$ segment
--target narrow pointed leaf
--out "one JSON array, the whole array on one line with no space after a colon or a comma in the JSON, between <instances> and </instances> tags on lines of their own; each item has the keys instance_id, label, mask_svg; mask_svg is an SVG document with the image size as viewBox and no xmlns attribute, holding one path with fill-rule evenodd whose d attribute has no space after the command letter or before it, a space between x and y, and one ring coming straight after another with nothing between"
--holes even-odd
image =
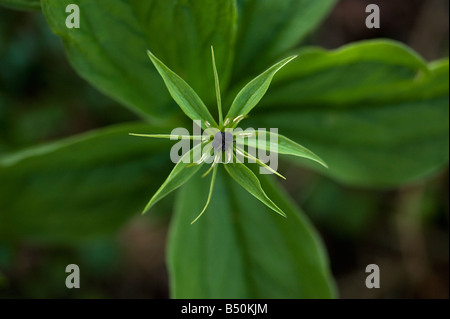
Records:
<instances>
[{"instance_id":1,"label":"narrow pointed leaf","mask_svg":"<svg viewBox=\"0 0 450 319\"><path fill-rule=\"evenodd\" d=\"M256 157L253 156L244 150L236 146L236 152L238 152L244 156L245 157L254 161L259 165L263 167L274 174L286 180L286 178L275 170L270 167Z\"/></svg>"},{"instance_id":2,"label":"narrow pointed leaf","mask_svg":"<svg viewBox=\"0 0 450 319\"><path fill-rule=\"evenodd\" d=\"M264 132L266 133L260 132L257 133L258 138L252 137L242 139L244 145L245 145L267 151L275 152L279 154L290 155L309 159L318 163L327 168L328 168L327 164L318 156L311 151L305 147L293 141L282 135L278 134L268 131ZM265 141L261 143L261 136L264 135Z\"/></svg>"},{"instance_id":3,"label":"narrow pointed leaf","mask_svg":"<svg viewBox=\"0 0 450 319\"><path fill-rule=\"evenodd\" d=\"M258 103L262 98L267 91L274 75L284 66L297 56L291 56L277 63L247 84L237 95L226 117L232 119L238 116L244 116L248 114Z\"/></svg>"},{"instance_id":4,"label":"narrow pointed leaf","mask_svg":"<svg viewBox=\"0 0 450 319\"><path fill-rule=\"evenodd\" d=\"M217 171L218 166L214 166L211 180L210 185L210 187L207 200L205 205L201 212L200 213L191 223L192 224L196 222L203 214L206 210L209 205L214 187Z\"/></svg>"},{"instance_id":5,"label":"narrow pointed leaf","mask_svg":"<svg viewBox=\"0 0 450 319\"><path fill-rule=\"evenodd\" d=\"M182 139L201 140L205 137L201 135L187 135L167 134L145 134L129 133L129 135L139 137L159 138L166 139L173 139L171 140Z\"/></svg>"},{"instance_id":6,"label":"narrow pointed leaf","mask_svg":"<svg viewBox=\"0 0 450 319\"><path fill-rule=\"evenodd\" d=\"M212 124L216 122L203 102L194 90L179 76L171 70L161 61L148 50L147 52L151 60L163 79L171 96L177 103L186 115L193 120L202 120L202 127L204 127L204 121L207 121Z\"/></svg>"},{"instance_id":7,"label":"narrow pointed leaf","mask_svg":"<svg viewBox=\"0 0 450 319\"><path fill-rule=\"evenodd\" d=\"M199 144L193 148L183 156L175 166L165 181L162 185L152 197L144 209L143 213L145 213L155 204L160 200L176 189L182 185L188 180L201 168L202 164L194 165L192 167L192 161L188 161L191 163L184 163L183 160L187 158L192 158L193 154L200 149L202 144Z\"/></svg>"},{"instance_id":8,"label":"narrow pointed leaf","mask_svg":"<svg viewBox=\"0 0 450 319\"><path fill-rule=\"evenodd\" d=\"M222 104L221 100L221 96L220 83L217 69L215 60L215 56L213 46L211 46L212 61L214 77L216 94L217 103L219 120L219 125L222 126L223 122Z\"/></svg>"},{"instance_id":9,"label":"narrow pointed leaf","mask_svg":"<svg viewBox=\"0 0 450 319\"><path fill-rule=\"evenodd\" d=\"M244 164L236 163L225 164L225 168L232 178L251 194L267 206L277 213L285 217L286 217L285 213L277 206L271 200L266 194L262 188L260 183L256 175L248 168Z\"/></svg>"}]
</instances>

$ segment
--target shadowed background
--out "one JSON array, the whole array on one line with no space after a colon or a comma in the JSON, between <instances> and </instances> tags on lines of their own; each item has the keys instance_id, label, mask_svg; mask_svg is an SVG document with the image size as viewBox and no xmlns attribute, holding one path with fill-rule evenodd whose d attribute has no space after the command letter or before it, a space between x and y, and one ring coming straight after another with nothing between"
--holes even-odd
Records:
<instances>
[{"instance_id":1,"label":"shadowed background","mask_svg":"<svg viewBox=\"0 0 450 319\"><path fill-rule=\"evenodd\" d=\"M307 213L321 233L327 248L341 298L448 298L448 170L426 181L383 191L368 189L349 188L314 173L283 162L280 167L289 177L285 185L288 192ZM120 105L101 94L79 77L69 65L61 43L51 32L41 13L13 11L0 7L0 153L5 153L116 123L138 120L136 116ZM50 245L44 242L23 242L11 245L0 242L0 297L17 298L93 298L97 297L128 298L168 298L168 280L165 264L165 244L170 211L170 198L166 206L161 205L156 216L141 217L138 212L113 238L102 238L72 245ZM336 6L319 30L307 38L307 43L332 49L357 40L383 37L397 40L408 44L428 61L448 56L448 0L416 0L376 1L342 0ZM83 289L69 291L65 286L65 265L77 263L81 269L81 284ZM365 6L370 3L379 3L381 11L381 29L367 29L365 25ZM365 265L377 263L381 269L381 288L369 290L365 286Z\"/></svg>"}]
</instances>

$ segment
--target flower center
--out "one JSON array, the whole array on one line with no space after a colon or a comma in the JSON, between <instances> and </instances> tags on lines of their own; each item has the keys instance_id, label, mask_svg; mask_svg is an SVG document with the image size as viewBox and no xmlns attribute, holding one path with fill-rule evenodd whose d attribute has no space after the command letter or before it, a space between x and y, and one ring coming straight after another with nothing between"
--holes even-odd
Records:
<instances>
[{"instance_id":1,"label":"flower center","mask_svg":"<svg viewBox=\"0 0 450 319\"><path fill-rule=\"evenodd\" d=\"M224 152L228 150L229 146L233 143L233 136L231 133L227 132L218 132L214 135L214 139L212 143L213 146L216 151L220 151Z\"/></svg>"}]
</instances>

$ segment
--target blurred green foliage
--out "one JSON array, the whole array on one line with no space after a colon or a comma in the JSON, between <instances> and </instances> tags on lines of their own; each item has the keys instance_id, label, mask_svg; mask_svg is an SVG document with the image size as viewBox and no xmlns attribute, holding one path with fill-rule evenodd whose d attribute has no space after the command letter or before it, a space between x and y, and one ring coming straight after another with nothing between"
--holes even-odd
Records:
<instances>
[{"instance_id":1,"label":"blurred green foliage","mask_svg":"<svg viewBox=\"0 0 450 319\"><path fill-rule=\"evenodd\" d=\"M0 158L0 297L49 297L80 298L145 296L150 297L167 297L164 263L157 247L164 247L165 229L173 198L156 207L161 218L138 218L137 228L128 220L140 210L172 165L164 160L164 149L170 146L127 138L124 134L129 130L146 131L146 124L127 124L109 128L104 127L137 120L137 114L144 116L152 131L178 126L184 121L145 54L145 49L150 48L179 73L190 80L212 109L214 89L209 64L203 63L212 43L217 48L219 72L230 79L224 87L225 96L233 96L246 80L292 49L304 57L274 79L274 85L248 124L257 127L278 127L281 133L309 147L331 165L328 171L300 162L320 174L290 166L289 179L283 186L302 205L323 235L343 296L371 296L358 292L359 281L340 280L340 275L355 271L358 275L364 265L378 258L384 268L386 258L397 266L386 264L395 276L396 268L410 277L398 276L405 287L415 284L416 295L403 287L400 296L425 296L432 290L445 297L445 286L432 276L448 276L448 186L448 172L442 173L448 163L448 59L429 64L404 45L385 40L358 43L333 51L297 47L323 19L334 1L285 0L239 0L235 11L230 1L218 1L203 9L196 0L186 1L172 14L172 0L151 8L151 2L117 0L106 9L100 2L43 0L44 12L52 30L62 38L71 64L80 75L100 90L129 108L131 112L98 92L76 75L68 64L58 38L51 34L41 13L19 13L0 8ZM232 220L227 237L234 245L208 244L196 239L200 234L179 225L195 211L194 188L187 188L178 196L175 220L177 241L172 238L169 262L174 296L226 296L227 282L215 282L217 274L200 272L218 248L232 254L240 238L248 253L237 254L237 259L248 257L251 262L238 269L229 284L238 284L241 272L254 275L241 285L242 296L284 297L331 296L332 286L320 241L315 239L315 231L296 206L291 209L300 221L281 225L277 219L267 231L280 234L271 244L282 247L276 260L261 246L254 243L259 235L257 226L247 232L239 220ZM298 291L288 285L308 281L306 268L292 270L304 261L302 254L308 255L312 264L320 268L312 278L323 284L323 289ZM80 33L64 27L65 4L78 2L83 11ZM78 263L83 271L82 290L69 291L64 287L65 265ZM254 218L249 211L274 219L249 199L232 200L245 218ZM203 251L213 251L198 263L180 258L186 252L201 256ZM232 186L215 206L219 210L236 195ZM89 134L37 147L29 147L102 127ZM290 206L289 200L270 180L266 186ZM203 230L215 225L214 211L208 211ZM208 31L200 34L188 23L192 17ZM8 1L26 9L34 1ZM280 273L284 257L293 272ZM310 242L309 246L296 246L303 237ZM410 265L427 269L423 272L408 269ZM185 281L203 278L199 286ZM296 226L300 233L282 229ZM191 242L190 247L183 247L183 238ZM191 272L186 275L184 266L189 263ZM391 296L392 286L382 296ZM257 220L266 227L271 223ZM279 244L284 239L292 245ZM273 296L263 292L273 289ZM223 15L216 13L225 6ZM91 10L82 9L89 3Z\"/></svg>"}]
</instances>

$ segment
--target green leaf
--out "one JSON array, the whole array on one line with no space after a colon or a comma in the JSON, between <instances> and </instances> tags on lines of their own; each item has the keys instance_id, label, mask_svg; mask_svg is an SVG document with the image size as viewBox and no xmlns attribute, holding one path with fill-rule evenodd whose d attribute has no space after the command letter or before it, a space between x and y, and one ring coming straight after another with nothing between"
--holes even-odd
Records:
<instances>
[{"instance_id":1,"label":"green leaf","mask_svg":"<svg viewBox=\"0 0 450 319\"><path fill-rule=\"evenodd\" d=\"M285 217L286 217L285 213L275 204L272 201L266 194L262 188L260 182L255 174L248 168L244 164L240 163L231 163L224 165L226 170L235 181L243 187L243 188L268 207L277 213Z\"/></svg>"},{"instance_id":2,"label":"green leaf","mask_svg":"<svg viewBox=\"0 0 450 319\"><path fill-rule=\"evenodd\" d=\"M226 118L231 119L231 120L239 116L244 116L248 114L259 102L267 91L272 80L275 74L284 66L291 61L296 58L296 56L292 56L282 60L274 65L257 77L248 83L237 95L231 106Z\"/></svg>"},{"instance_id":3,"label":"green leaf","mask_svg":"<svg viewBox=\"0 0 450 319\"><path fill-rule=\"evenodd\" d=\"M40 0L0 0L0 6L3 6L11 9L22 10L39 10L41 9Z\"/></svg>"},{"instance_id":4,"label":"green leaf","mask_svg":"<svg viewBox=\"0 0 450 319\"><path fill-rule=\"evenodd\" d=\"M246 158L256 163L270 172L286 180L286 178L278 172L269 166L267 165L256 157L250 154L236 145L235 150L237 154L242 155Z\"/></svg>"},{"instance_id":5,"label":"green leaf","mask_svg":"<svg viewBox=\"0 0 450 319\"><path fill-rule=\"evenodd\" d=\"M143 212L144 213L151 209L152 206L182 185L186 182L202 167L203 163L193 165L193 161L196 152L200 152L202 149L202 144L200 143L182 156L169 175L162 185L152 197L146 206Z\"/></svg>"},{"instance_id":6,"label":"green leaf","mask_svg":"<svg viewBox=\"0 0 450 319\"><path fill-rule=\"evenodd\" d=\"M154 192L170 171L169 151L173 142L168 140L140 138L129 136L127 132L167 131L169 127L158 127L141 124L125 124L95 131L8 155L0 157L0 242L11 240L43 240L56 243L78 240L85 240L94 237L114 234L130 218L134 215L138 216L147 199L148 193Z\"/></svg>"},{"instance_id":7,"label":"green leaf","mask_svg":"<svg viewBox=\"0 0 450 319\"><path fill-rule=\"evenodd\" d=\"M309 216L315 224L318 224L325 233L337 235L339 238L347 240L359 240L365 236L373 227L380 215L380 210L383 210L386 204L386 193L383 191L375 191L371 189L348 187L343 187L341 184L324 177L313 178L315 180L303 184L301 195L296 198L298 201L303 203L302 207L307 211ZM418 205L419 209L423 208Z\"/></svg>"},{"instance_id":8,"label":"green leaf","mask_svg":"<svg viewBox=\"0 0 450 319\"><path fill-rule=\"evenodd\" d=\"M268 194L276 200L288 215L287 219L272 214L268 208L248 193L239 189L221 167L219 167L214 193L207 211L195 224L189 225L190 221L197 215L208 193L208 185L199 176L191 179L177 195L175 215L172 220L169 235L168 258L171 292L172 298L329 298L334 296L335 292L324 248L315 230L303 214L268 176L262 176L261 180Z\"/></svg>"},{"instance_id":9,"label":"green leaf","mask_svg":"<svg viewBox=\"0 0 450 319\"><path fill-rule=\"evenodd\" d=\"M169 0L165 1L153 0L144 1L130 0L95 1L87 0L42 0L43 11L52 31L61 37L71 64L82 77L106 94L132 109L141 115L165 119L180 114L164 86L164 83L146 55L146 50L150 49L173 70L184 78L191 85L207 104L214 100L214 91L213 76L210 68L205 67L205 61L210 61L210 46L214 45L218 70L223 75L222 83L230 70L233 55L236 13L234 0L185 0L181 1ZM80 29L68 29L65 24L67 16L65 9L68 4L77 4L80 9Z\"/></svg>"},{"instance_id":10,"label":"green leaf","mask_svg":"<svg viewBox=\"0 0 450 319\"><path fill-rule=\"evenodd\" d=\"M187 135L167 134L143 134L129 133L129 135L139 137L158 138L164 139L179 140L187 139L196 140L203 140L205 137L202 135Z\"/></svg>"},{"instance_id":11,"label":"green leaf","mask_svg":"<svg viewBox=\"0 0 450 319\"><path fill-rule=\"evenodd\" d=\"M212 168L212 175L210 183L210 187L208 195L207 200L204 207L197 217L191 222L191 224L195 223L203 214L206 210L209 205L212 195L214 188L217 171L218 166L217 165L213 167ZM206 176L202 176L203 179Z\"/></svg>"},{"instance_id":12,"label":"green leaf","mask_svg":"<svg viewBox=\"0 0 450 319\"><path fill-rule=\"evenodd\" d=\"M267 131L264 132L258 131L256 137L250 137L242 139L243 144L251 147L260 149L266 151L270 151L275 152L279 154L290 155L309 159L318 163L327 168L328 168L327 164L318 156L311 151L282 135L281 135ZM264 142L261 142L261 136L265 136L263 138ZM237 139L237 144L239 141Z\"/></svg>"},{"instance_id":13,"label":"green leaf","mask_svg":"<svg viewBox=\"0 0 450 319\"><path fill-rule=\"evenodd\" d=\"M147 51L148 55L164 81L172 97L177 103L186 115L193 120L200 120L203 128L206 128L205 121L207 121L211 124L217 125L207 108L194 90L180 77L171 70L149 51Z\"/></svg>"},{"instance_id":14,"label":"green leaf","mask_svg":"<svg viewBox=\"0 0 450 319\"><path fill-rule=\"evenodd\" d=\"M239 8L239 30L236 48L236 62L234 67L235 79L257 72L266 66L271 64L288 50L292 48L299 43L302 39L316 28L335 4L336 0L282 0L238 0Z\"/></svg>"},{"instance_id":15,"label":"green leaf","mask_svg":"<svg viewBox=\"0 0 450 319\"><path fill-rule=\"evenodd\" d=\"M222 108L221 93L219 77L215 60L214 48L211 45L211 49L212 61L214 78L216 94L218 112L219 122L220 129L223 125L223 117Z\"/></svg>"},{"instance_id":16,"label":"green leaf","mask_svg":"<svg viewBox=\"0 0 450 319\"><path fill-rule=\"evenodd\" d=\"M325 170L307 161L300 160L302 165L310 167L347 184L370 186L393 186L427 177L448 164L449 138L449 79L448 60L427 66L418 55L402 44L384 40L375 40L353 44L331 52L317 49L308 49L298 52L300 56L290 67L282 70L274 80L271 89L247 123L254 127L275 127L284 134L313 150L329 165L330 169Z\"/></svg>"},{"instance_id":17,"label":"green leaf","mask_svg":"<svg viewBox=\"0 0 450 319\"><path fill-rule=\"evenodd\" d=\"M237 17L237 10L235 0L149 0L145 1L137 0L128 0L133 8L136 17L145 35L151 51L162 60L176 73L180 75L197 93L209 107L215 102L214 80L209 61L211 62L210 47L214 46L217 69L220 75L223 88L227 86L231 73L231 68L233 63Z\"/></svg>"}]
</instances>

